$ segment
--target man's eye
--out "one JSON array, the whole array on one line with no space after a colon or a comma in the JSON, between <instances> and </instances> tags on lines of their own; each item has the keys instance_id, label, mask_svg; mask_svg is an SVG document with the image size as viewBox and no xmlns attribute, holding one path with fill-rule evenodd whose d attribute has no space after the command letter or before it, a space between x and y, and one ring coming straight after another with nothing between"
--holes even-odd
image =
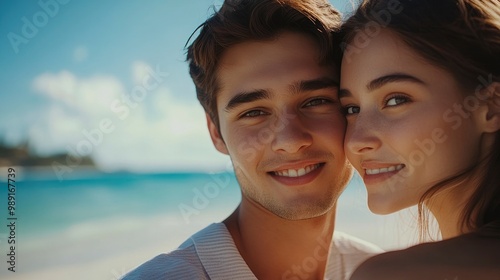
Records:
<instances>
[{"instance_id":1,"label":"man's eye","mask_svg":"<svg viewBox=\"0 0 500 280\"><path fill-rule=\"evenodd\" d=\"M261 110L253 110L249 111L243 114L242 117L257 117L262 115L266 115L264 114L266 113Z\"/></svg>"},{"instance_id":2,"label":"man's eye","mask_svg":"<svg viewBox=\"0 0 500 280\"><path fill-rule=\"evenodd\" d=\"M344 106L344 111L346 115L358 114L360 112L360 108L356 106L346 106L345 108Z\"/></svg>"},{"instance_id":3,"label":"man's eye","mask_svg":"<svg viewBox=\"0 0 500 280\"><path fill-rule=\"evenodd\" d=\"M393 96L391 97L385 102L386 106L396 106L405 103L409 102L410 100L411 99L406 96L402 95L396 95L398 96Z\"/></svg>"},{"instance_id":4,"label":"man's eye","mask_svg":"<svg viewBox=\"0 0 500 280\"><path fill-rule=\"evenodd\" d=\"M311 100L305 104L305 107L316 106L322 105L324 104L328 104L332 103L332 101L328 99L322 98L319 98Z\"/></svg>"}]
</instances>

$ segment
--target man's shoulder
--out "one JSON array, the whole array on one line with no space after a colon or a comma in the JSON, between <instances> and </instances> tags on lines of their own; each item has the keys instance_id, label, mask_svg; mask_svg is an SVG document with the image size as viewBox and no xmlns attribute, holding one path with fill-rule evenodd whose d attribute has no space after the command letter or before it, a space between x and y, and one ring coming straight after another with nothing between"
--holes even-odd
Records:
<instances>
[{"instance_id":1,"label":"man's shoulder","mask_svg":"<svg viewBox=\"0 0 500 280\"><path fill-rule=\"evenodd\" d=\"M375 255L384 252L379 247L368 242L342 232L335 231L333 237L330 253L327 271L325 279L349 279L350 275L353 273L354 269L367 259Z\"/></svg>"},{"instance_id":2,"label":"man's shoulder","mask_svg":"<svg viewBox=\"0 0 500 280\"><path fill-rule=\"evenodd\" d=\"M168 275L168 279L205 279L206 274L202 264L196 252L194 244L187 245L187 240L184 246L169 253L161 254L142 264L127 274L122 278L123 280L142 279L165 279Z\"/></svg>"},{"instance_id":3,"label":"man's shoulder","mask_svg":"<svg viewBox=\"0 0 500 280\"><path fill-rule=\"evenodd\" d=\"M343 232L335 231L333 241L336 248L341 254L366 254L370 255L379 254L384 252L381 248L369 242L356 237L350 235Z\"/></svg>"},{"instance_id":4,"label":"man's shoulder","mask_svg":"<svg viewBox=\"0 0 500 280\"><path fill-rule=\"evenodd\" d=\"M253 275L237 250L231 237L224 224L220 223L214 223L201 230L194 234L183 243L175 250L169 253L159 255L141 265L127 274L122 280L149 279L210 279L208 275L215 277L223 278L227 275L238 275L242 279L254 279Z\"/></svg>"},{"instance_id":5,"label":"man's shoulder","mask_svg":"<svg viewBox=\"0 0 500 280\"><path fill-rule=\"evenodd\" d=\"M123 280L142 279L165 279L166 276L169 279L208 279L206 271L196 246L197 241L201 241L199 246L203 246L203 240L209 238L210 244L217 247L214 241L221 238L223 232L223 228L222 224L215 223L210 225L194 234L184 242L175 250L168 253L161 254L142 264L124 276Z\"/></svg>"}]
</instances>

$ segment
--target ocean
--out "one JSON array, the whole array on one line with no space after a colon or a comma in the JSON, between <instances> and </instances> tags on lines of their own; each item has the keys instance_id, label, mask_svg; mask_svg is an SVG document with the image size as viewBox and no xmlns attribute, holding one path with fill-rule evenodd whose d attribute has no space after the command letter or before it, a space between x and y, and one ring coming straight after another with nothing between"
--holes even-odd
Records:
<instances>
[{"instance_id":1,"label":"ocean","mask_svg":"<svg viewBox=\"0 0 500 280\"><path fill-rule=\"evenodd\" d=\"M134 174L125 172L105 173L89 170L76 172L63 180L58 180L50 170L18 172L15 185L15 211L13 216L9 215L8 204L8 183L5 174L1 176L0 203L0 221L5 224L0 231L0 248L1 256L0 279L117 279L134 267L158 254L174 249L193 233L213 222L220 222L235 209L242 197L233 172L213 173ZM399 214L379 216L370 213L366 205L366 193L359 177L355 176L339 200L337 212L336 229L357 236L387 249L403 248L413 243L417 230L409 225L414 224L414 217L404 217ZM14 233L7 225L14 221L15 225ZM15 250L10 249L11 241L15 240ZM12 259L12 250L15 255L14 263L9 263Z\"/></svg>"}]
</instances>

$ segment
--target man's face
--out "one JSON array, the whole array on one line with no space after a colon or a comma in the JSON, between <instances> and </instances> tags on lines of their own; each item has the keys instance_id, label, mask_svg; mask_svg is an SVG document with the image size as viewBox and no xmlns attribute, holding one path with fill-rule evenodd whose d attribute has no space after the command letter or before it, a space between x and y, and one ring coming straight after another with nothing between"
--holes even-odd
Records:
<instances>
[{"instance_id":1,"label":"man's face","mask_svg":"<svg viewBox=\"0 0 500 280\"><path fill-rule=\"evenodd\" d=\"M308 35L286 32L273 41L243 42L230 48L222 56L217 74L220 87L217 98L218 114L220 121L220 135L212 121L208 118L209 129L216 148L221 152L230 155L244 197L281 217L288 219L305 219L322 215L331 209L353 173L346 160L343 148L343 142L346 124L338 103L338 82L335 70L332 66L323 66L318 63L319 52L317 44Z\"/></svg>"}]
</instances>

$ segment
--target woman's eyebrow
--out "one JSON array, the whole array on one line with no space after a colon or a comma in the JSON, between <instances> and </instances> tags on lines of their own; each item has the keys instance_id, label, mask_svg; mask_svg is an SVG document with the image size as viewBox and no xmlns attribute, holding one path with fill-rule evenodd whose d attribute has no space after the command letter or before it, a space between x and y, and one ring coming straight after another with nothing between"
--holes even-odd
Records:
<instances>
[{"instance_id":1,"label":"woman's eyebrow","mask_svg":"<svg viewBox=\"0 0 500 280\"><path fill-rule=\"evenodd\" d=\"M385 75L377 78L368 83L366 86L369 92L376 90L382 87L387 84L397 82L409 82L418 84L422 85L426 85L426 83L419 79L411 75L403 73L392 73L394 74ZM339 91L339 98L343 98L352 96L352 93L348 89L342 88Z\"/></svg>"},{"instance_id":2,"label":"woman's eyebrow","mask_svg":"<svg viewBox=\"0 0 500 280\"><path fill-rule=\"evenodd\" d=\"M410 82L419 84L424 85L426 85L426 83L419 79L411 75L403 73L392 73L394 74L385 75L375 79L368 83L366 87L367 87L368 91L373 91L389 83L398 82Z\"/></svg>"},{"instance_id":3,"label":"woman's eyebrow","mask_svg":"<svg viewBox=\"0 0 500 280\"><path fill-rule=\"evenodd\" d=\"M342 87L339 91L338 95L340 100L340 98L343 98L352 96L352 94L348 89L344 89Z\"/></svg>"}]
</instances>

